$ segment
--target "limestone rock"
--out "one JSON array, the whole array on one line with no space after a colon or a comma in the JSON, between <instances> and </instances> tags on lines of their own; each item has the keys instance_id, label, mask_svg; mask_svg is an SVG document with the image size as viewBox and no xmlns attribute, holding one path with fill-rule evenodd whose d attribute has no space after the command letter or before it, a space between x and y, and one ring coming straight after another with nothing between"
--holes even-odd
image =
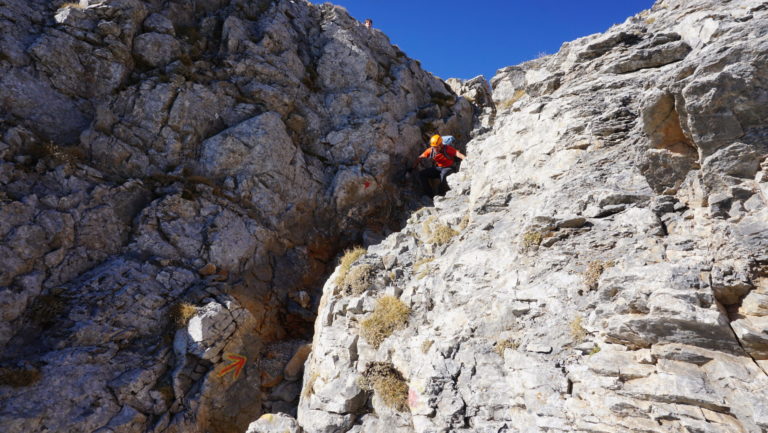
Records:
<instances>
[{"instance_id":1,"label":"limestone rock","mask_svg":"<svg viewBox=\"0 0 768 433\"><path fill-rule=\"evenodd\" d=\"M281 413L276 414L264 414L256 421L250 424L246 433L301 433L302 431L295 419Z\"/></svg>"},{"instance_id":2,"label":"limestone rock","mask_svg":"<svg viewBox=\"0 0 768 433\"><path fill-rule=\"evenodd\" d=\"M133 52L139 61L153 67L164 66L177 58L180 54L180 45L176 38L169 34L152 32L141 34L134 39Z\"/></svg>"},{"instance_id":3,"label":"limestone rock","mask_svg":"<svg viewBox=\"0 0 768 433\"><path fill-rule=\"evenodd\" d=\"M765 123L748 112L762 113L764 57L765 35L753 29L768 24L768 10L757 1L733 2L666 0L606 32L564 44L559 53L500 70L491 81L497 113L493 125L466 144L469 158L450 182L453 191L413 214L404 228L371 248L358 260L389 276L380 286L356 296L339 289L332 277L325 285L297 418L306 432L565 431L728 431L761 432L765 430L766 362L765 194ZM381 296L395 296L409 309L408 321L375 347L361 337ZM348 378L368 379L370 365L387 365L397 378L389 388L368 391L365 404L358 404ZM439 225L459 233L438 246L428 234ZM388 403L394 397L407 400L407 410Z\"/></svg>"}]
</instances>

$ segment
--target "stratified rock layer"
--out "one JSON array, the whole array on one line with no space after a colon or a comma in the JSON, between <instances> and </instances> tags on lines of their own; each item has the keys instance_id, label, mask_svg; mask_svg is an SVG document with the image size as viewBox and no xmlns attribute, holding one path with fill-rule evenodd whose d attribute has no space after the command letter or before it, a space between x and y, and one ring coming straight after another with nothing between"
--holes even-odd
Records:
<instances>
[{"instance_id":1,"label":"stratified rock layer","mask_svg":"<svg viewBox=\"0 0 768 433\"><path fill-rule=\"evenodd\" d=\"M306 433L481 432L768 432L768 162L768 9L763 1L666 0L604 33L565 44L559 53L499 71L492 81L497 112L493 129L471 141L460 173L450 178L451 193L413 215L405 229L368 250L352 267L367 266L376 276L359 296L337 288L333 278L325 286L297 419ZM367 341L378 297L395 296L411 311L407 320L387 324L393 334L382 341Z\"/></svg>"},{"instance_id":2,"label":"stratified rock layer","mask_svg":"<svg viewBox=\"0 0 768 433\"><path fill-rule=\"evenodd\" d=\"M3 432L241 432L264 411L295 411L301 364L314 320L320 282L339 249L360 239L377 239L399 227L406 202L398 191L406 161L413 160L427 134L437 132L467 138L473 121L470 104L404 54L379 31L365 28L338 7L286 0L165 2L8 0L0 4L0 263L0 422ZM227 367L236 354L248 359L241 372Z\"/></svg>"}]
</instances>

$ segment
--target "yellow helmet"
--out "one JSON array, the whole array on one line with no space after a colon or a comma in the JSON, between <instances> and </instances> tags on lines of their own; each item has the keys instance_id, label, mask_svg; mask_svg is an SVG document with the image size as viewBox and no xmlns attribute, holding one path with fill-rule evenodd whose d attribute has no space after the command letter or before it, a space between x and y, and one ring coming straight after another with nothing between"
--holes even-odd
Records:
<instances>
[{"instance_id":1,"label":"yellow helmet","mask_svg":"<svg viewBox=\"0 0 768 433\"><path fill-rule=\"evenodd\" d=\"M439 135L433 135L431 138L430 142L430 146L434 147L438 146L442 144L442 137Z\"/></svg>"}]
</instances>

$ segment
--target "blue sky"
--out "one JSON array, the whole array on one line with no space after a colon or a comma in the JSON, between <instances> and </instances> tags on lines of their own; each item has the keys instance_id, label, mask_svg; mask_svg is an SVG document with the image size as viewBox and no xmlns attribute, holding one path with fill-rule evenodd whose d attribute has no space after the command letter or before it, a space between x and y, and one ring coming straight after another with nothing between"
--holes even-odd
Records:
<instances>
[{"instance_id":1,"label":"blue sky","mask_svg":"<svg viewBox=\"0 0 768 433\"><path fill-rule=\"evenodd\" d=\"M483 73L489 81L497 69L535 58L541 53L556 53L562 43L587 35L607 30L611 25L623 22L626 18L652 6L654 0L390 0L336 0L331 2L345 7L351 15L361 21L368 17L374 20L374 27L381 30L410 57L419 60L425 69L444 79L454 77L467 79ZM314 4L324 2L312 0Z\"/></svg>"}]
</instances>

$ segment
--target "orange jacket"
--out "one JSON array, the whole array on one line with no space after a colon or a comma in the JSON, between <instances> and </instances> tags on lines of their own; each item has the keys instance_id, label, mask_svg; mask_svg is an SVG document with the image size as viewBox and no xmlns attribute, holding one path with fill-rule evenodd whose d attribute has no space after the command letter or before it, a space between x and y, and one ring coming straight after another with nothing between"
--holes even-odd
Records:
<instances>
[{"instance_id":1,"label":"orange jacket","mask_svg":"<svg viewBox=\"0 0 768 433\"><path fill-rule=\"evenodd\" d=\"M452 166L457 153L457 150L451 146L447 145L443 145L443 149L439 152L435 149L431 147L425 150L418 158L431 158L436 162L437 166L443 168ZM434 150L434 156L431 154Z\"/></svg>"}]
</instances>

